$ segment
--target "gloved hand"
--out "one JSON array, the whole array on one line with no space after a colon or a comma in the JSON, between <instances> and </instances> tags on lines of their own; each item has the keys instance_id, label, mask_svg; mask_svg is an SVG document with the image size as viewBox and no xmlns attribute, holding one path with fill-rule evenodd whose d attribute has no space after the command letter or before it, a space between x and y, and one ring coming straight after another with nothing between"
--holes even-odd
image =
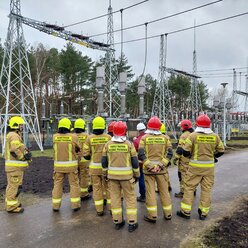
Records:
<instances>
[{"instance_id":1,"label":"gloved hand","mask_svg":"<svg viewBox=\"0 0 248 248\"><path fill-rule=\"evenodd\" d=\"M14 152L10 152L11 155L15 158L17 158L17 154Z\"/></svg>"},{"instance_id":2,"label":"gloved hand","mask_svg":"<svg viewBox=\"0 0 248 248\"><path fill-rule=\"evenodd\" d=\"M75 148L75 152L78 153L80 151L80 147L76 146Z\"/></svg>"},{"instance_id":3,"label":"gloved hand","mask_svg":"<svg viewBox=\"0 0 248 248\"><path fill-rule=\"evenodd\" d=\"M136 184L139 180L139 178L138 177L134 177L135 182Z\"/></svg>"},{"instance_id":4,"label":"gloved hand","mask_svg":"<svg viewBox=\"0 0 248 248\"><path fill-rule=\"evenodd\" d=\"M28 152L24 154L24 160L26 161L30 161L32 159L32 155L31 152Z\"/></svg>"},{"instance_id":5,"label":"gloved hand","mask_svg":"<svg viewBox=\"0 0 248 248\"><path fill-rule=\"evenodd\" d=\"M177 166L178 166L179 159L178 158L174 158L173 160L173 164Z\"/></svg>"},{"instance_id":6,"label":"gloved hand","mask_svg":"<svg viewBox=\"0 0 248 248\"><path fill-rule=\"evenodd\" d=\"M216 158L214 158L214 163L217 163L218 161L218 159Z\"/></svg>"}]
</instances>

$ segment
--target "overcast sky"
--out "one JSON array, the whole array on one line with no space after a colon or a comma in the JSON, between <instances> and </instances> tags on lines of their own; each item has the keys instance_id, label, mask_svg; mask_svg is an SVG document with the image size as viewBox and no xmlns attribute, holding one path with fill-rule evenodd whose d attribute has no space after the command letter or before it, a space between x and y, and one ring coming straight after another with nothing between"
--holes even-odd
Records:
<instances>
[{"instance_id":1,"label":"overcast sky","mask_svg":"<svg viewBox=\"0 0 248 248\"><path fill-rule=\"evenodd\" d=\"M223 73L232 73L231 70L223 71L199 72L205 70L227 69L247 66L248 50L248 34L247 30L248 20L248 14L237 18L202 27L196 29L197 68L199 73L204 73L208 78L202 78L211 90L212 89L219 87L220 83L225 82L229 83L228 90L232 91L232 78L231 74L227 74L223 78ZM65 25L95 17L106 13L109 5L109 0L45 0L41 1L27 0L22 0L22 15L34 19L47 22L52 24ZM199 24L246 12L248 11L248 0L223 0L222 2L197 10L148 25L148 36L157 35L194 25L194 19ZM150 0L141 5L128 9L123 12L124 27L130 26L147 22L185 10L199 6L215 0ZM192 72L194 31L190 30L174 34L168 36L168 47L167 66L185 71ZM138 76L142 73L144 65L145 49L144 41L123 44L123 50L133 68L135 75ZM55 47L61 50L67 41L47 35L29 27L24 27L25 37L28 44L36 45L40 42L49 48ZM156 78L158 74L160 37L148 40L148 47L147 64L145 73L150 73ZM93 35L107 31L107 16L100 19L88 22L68 28L71 31L87 35ZM10 0L0 0L0 39L5 40L9 21L8 17ZM136 39L144 37L145 31L144 26L133 29L124 32L124 40ZM120 9L139 2L142 0L112 0L113 11ZM98 60L100 56L105 54L101 51L98 51L75 45L83 54L92 57L93 60ZM241 79L238 76L238 87L241 81L242 90L245 90L245 75L246 69L242 69ZM114 29L120 29L120 12L114 15ZM94 39L103 42L107 42L107 38L105 34ZM116 57L120 56L120 45L116 45ZM115 34L115 42L120 42L120 32Z\"/></svg>"}]
</instances>

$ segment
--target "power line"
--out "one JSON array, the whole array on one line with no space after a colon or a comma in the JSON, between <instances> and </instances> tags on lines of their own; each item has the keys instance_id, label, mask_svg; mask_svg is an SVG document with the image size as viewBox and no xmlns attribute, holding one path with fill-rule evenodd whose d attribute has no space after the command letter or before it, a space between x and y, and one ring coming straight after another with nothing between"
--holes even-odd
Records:
<instances>
[{"instance_id":1,"label":"power line","mask_svg":"<svg viewBox=\"0 0 248 248\"><path fill-rule=\"evenodd\" d=\"M227 69L228 68L222 69L214 69L200 70L196 71L199 72L207 72L210 71L208 72L215 71L226 71L236 69L234 70L243 69L247 69L247 67L235 67L237 68L233 68Z\"/></svg>"},{"instance_id":2,"label":"power line","mask_svg":"<svg viewBox=\"0 0 248 248\"><path fill-rule=\"evenodd\" d=\"M218 73L200 73L196 75L203 76L207 76L216 75L214 76L219 75L233 75L233 72L222 72ZM245 72L237 71L238 73L245 74L246 76L247 72Z\"/></svg>"},{"instance_id":3,"label":"power line","mask_svg":"<svg viewBox=\"0 0 248 248\"><path fill-rule=\"evenodd\" d=\"M173 17L189 12L205 7L222 1L224 0L218 0L213 2L212 2L202 5L189 9L173 14L157 19L153 20L152 21L140 24L138 24L121 29L114 30L114 32L118 32L135 28L149 24L150 24L166 19ZM108 33L106 32L102 33L96 34L94 35L89 36L91 37L95 37L105 35Z\"/></svg>"},{"instance_id":4,"label":"power line","mask_svg":"<svg viewBox=\"0 0 248 248\"><path fill-rule=\"evenodd\" d=\"M168 34L173 34L189 30L199 27L205 26L219 22L224 21L230 19L236 18L241 16L246 15L248 14L248 12L245 12L243 13L231 16L225 18L219 19L209 22L192 26L186 28L180 29L166 33L164 34L170 35ZM135 39L122 42L125 43L129 43L133 42L140 41L144 40L146 38L137 38L139 39ZM158 34L160 35L155 35L147 37L147 39L150 39L159 37L163 34ZM113 45L118 45L122 43L118 42Z\"/></svg>"},{"instance_id":5,"label":"power line","mask_svg":"<svg viewBox=\"0 0 248 248\"><path fill-rule=\"evenodd\" d=\"M95 17L81 21L67 25L63 26L65 28L73 26L84 23L94 20L99 19L103 17L108 16L108 12L107 14L103 14L96 17ZM126 7L119 10L113 11L112 14L114 14L124 10L127 10L128 9L144 3L150 0L145 0L141 2L139 2L137 3Z\"/></svg>"}]
</instances>

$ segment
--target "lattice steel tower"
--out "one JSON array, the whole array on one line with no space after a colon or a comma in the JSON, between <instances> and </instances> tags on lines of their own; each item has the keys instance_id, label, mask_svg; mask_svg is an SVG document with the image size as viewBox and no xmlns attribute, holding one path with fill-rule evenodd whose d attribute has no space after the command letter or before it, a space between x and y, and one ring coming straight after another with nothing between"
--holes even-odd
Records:
<instances>
[{"instance_id":1,"label":"lattice steel tower","mask_svg":"<svg viewBox=\"0 0 248 248\"><path fill-rule=\"evenodd\" d=\"M31 76L28 58L21 20L16 16L21 14L21 7L20 0L10 0L10 12L9 19L10 17L3 61L0 77L2 105L1 114L2 151L4 152L6 140L7 123L9 118L16 115L20 116L25 120L26 124L24 128L24 141L27 145L28 138L28 134L31 133L40 149L43 150L38 117Z\"/></svg>"},{"instance_id":2,"label":"lattice steel tower","mask_svg":"<svg viewBox=\"0 0 248 248\"><path fill-rule=\"evenodd\" d=\"M197 78L193 78L191 82L190 96L189 99L189 106L188 108L192 115L192 120L195 120L196 116L201 110L202 112L202 107L200 95L199 88L199 84ZM197 63L196 44L196 32L194 27L194 42L193 61L193 75L197 76Z\"/></svg>"},{"instance_id":3,"label":"lattice steel tower","mask_svg":"<svg viewBox=\"0 0 248 248\"><path fill-rule=\"evenodd\" d=\"M152 110L152 115L156 115L157 116L165 123L166 127L173 131L174 131L174 123L173 112L171 102L171 95L168 86L168 81L166 77L166 70L167 48L167 35L161 35L160 42L160 46L159 67L159 73L154 98Z\"/></svg>"},{"instance_id":4,"label":"lattice steel tower","mask_svg":"<svg viewBox=\"0 0 248 248\"><path fill-rule=\"evenodd\" d=\"M117 85L118 73L117 66L115 63L114 39L113 15L112 11L111 0L109 0L108 14L107 33L107 44L110 45L110 46L105 56L106 61L105 68L105 75L106 83L104 93L105 112L107 112L110 117L119 117L120 113L120 94L119 94Z\"/></svg>"}]
</instances>

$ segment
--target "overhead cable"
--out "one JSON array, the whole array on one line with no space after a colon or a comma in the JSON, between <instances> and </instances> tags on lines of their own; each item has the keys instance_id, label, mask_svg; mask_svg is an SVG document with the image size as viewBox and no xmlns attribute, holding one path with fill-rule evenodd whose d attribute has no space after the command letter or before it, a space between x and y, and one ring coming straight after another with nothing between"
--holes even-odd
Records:
<instances>
[{"instance_id":1,"label":"overhead cable","mask_svg":"<svg viewBox=\"0 0 248 248\"><path fill-rule=\"evenodd\" d=\"M107 14L103 14L92 18L81 21L67 25L63 26L65 28L73 26L84 23L94 20L99 19L103 17L108 16L108 12ZM113 11L112 14L114 14L120 12L121 10L125 10L136 6L144 3L150 0L145 0L140 2L139 2L135 4L128 6L119 10Z\"/></svg>"},{"instance_id":2,"label":"overhead cable","mask_svg":"<svg viewBox=\"0 0 248 248\"><path fill-rule=\"evenodd\" d=\"M183 14L189 12L205 7L222 1L224 0L218 0L213 2L212 2L202 5L192 8L179 12L177 12L177 13L162 17L158 19L153 20L149 22L138 24L121 29L114 30L113 32L118 32L135 28L145 25L153 23L166 19ZM94 37L108 34L108 32L99 33L99 34L92 35L89 37Z\"/></svg>"}]
</instances>

